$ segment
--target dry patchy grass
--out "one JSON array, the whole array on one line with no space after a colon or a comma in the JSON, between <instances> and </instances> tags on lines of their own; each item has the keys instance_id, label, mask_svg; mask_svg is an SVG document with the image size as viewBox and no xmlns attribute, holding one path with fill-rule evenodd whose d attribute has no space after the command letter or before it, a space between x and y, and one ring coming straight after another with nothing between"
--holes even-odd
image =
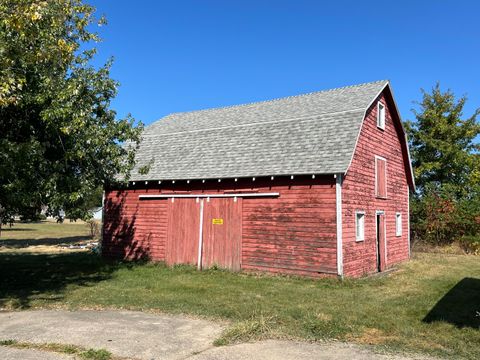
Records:
<instances>
[{"instance_id":1,"label":"dry patchy grass","mask_svg":"<svg viewBox=\"0 0 480 360\"><path fill-rule=\"evenodd\" d=\"M77 251L82 251L67 249L58 245L62 245L66 246L85 242L91 240L87 224L83 221L71 222L67 220L63 223L57 223L53 221L46 221L27 223L16 223L11 227L7 225L2 228L0 240L0 253L33 253L37 254L54 253Z\"/></svg>"},{"instance_id":2,"label":"dry patchy grass","mask_svg":"<svg viewBox=\"0 0 480 360\"><path fill-rule=\"evenodd\" d=\"M6 346L19 349L28 349L46 351L61 354L72 355L79 359L86 360L122 360L121 358L113 356L111 353L103 349L89 349L75 345L52 343L42 343L22 342L14 340L0 340L0 346Z\"/></svg>"}]
</instances>

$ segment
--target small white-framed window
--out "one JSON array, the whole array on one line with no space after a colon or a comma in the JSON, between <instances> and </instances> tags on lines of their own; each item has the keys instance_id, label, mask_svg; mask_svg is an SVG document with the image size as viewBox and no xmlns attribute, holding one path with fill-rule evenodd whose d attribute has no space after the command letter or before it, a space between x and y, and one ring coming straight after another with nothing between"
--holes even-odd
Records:
<instances>
[{"instance_id":1,"label":"small white-framed window","mask_svg":"<svg viewBox=\"0 0 480 360\"><path fill-rule=\"evenodd\" d=\"M377 112L377 127L383 130L385 129L385 105L383 104L379 101L378 103Z\"/></svg>"},{"instance_id":2,"label":"small white-framed window","mask_svg":"<svg viewBox=\"0 0 480 360\"><path fill-rule=\"evenodd\" d=\"M396 227L396 236L402 236L402 214L400 213L396 213L395 221Z\"/></svg>"},{"instance_id":3,"label":"small white-framed window","mask_svg":"<svg viewBox=\"0 0 480 360\"><path fill-rule=\"evenodd\" d=\"M363 211L356 211L355 214L355 221L356 241L364 241L365 229L365 212Z\"/></svg>"}]
</instances>

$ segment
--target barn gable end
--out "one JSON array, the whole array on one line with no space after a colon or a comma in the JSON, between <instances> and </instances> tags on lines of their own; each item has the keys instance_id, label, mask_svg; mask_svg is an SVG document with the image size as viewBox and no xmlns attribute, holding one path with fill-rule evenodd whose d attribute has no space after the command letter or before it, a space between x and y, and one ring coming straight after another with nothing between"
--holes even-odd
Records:
<instances>
[{"instance_id":1,"label":"barn gable end","mask_svg":"<svg viewBox=\"0 0 480 360\"><path fill-rule=\"evenodd\" d=\"M386 244L381 245L386 248L385 265L388 267L409 258L409 192L413 184L409 165L408 152L405 145L405 139L398 115L388 87L374 100L368 109L361 129L351 164L342 185L343 255L344 272L346 276L359 276L377 271L377 260L379 253L377 242L377 213L383 213L385 217ZM386 198L379 196L376 188L377 174L376 161L385 159L386 189ZM356 213L364 213L364 240L357 240L356 227ZM385 105L385 130L380 129L377 125L378 101ZM401 215L401 235L396 234L397 213Z\"/></svg>"}]
</instances>

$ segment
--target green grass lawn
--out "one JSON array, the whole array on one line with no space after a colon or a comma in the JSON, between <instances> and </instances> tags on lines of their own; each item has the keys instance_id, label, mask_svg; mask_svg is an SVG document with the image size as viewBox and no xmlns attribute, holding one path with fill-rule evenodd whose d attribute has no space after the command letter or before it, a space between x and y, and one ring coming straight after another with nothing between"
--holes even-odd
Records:
<instances>
[{"instance_id":1,"label":"green grass lawn","mask_svg":"<svg viewBox=\"0 0 480 360\"><path fill-rule=\"evenodd\" d=\"M53 246L60 244L70 244L88 240L90 239L89 230L87 225L84 221L72 222L66 221L61 224L51 221L44 221L32 223L16 223L11 227L7 225L3 225L0 237L0 247L7 249L23 249L34 246L38 247Z\"/></svg>"},{"instance_id":2,"label":"green grass lawn","mask_svg":"<svg viewBox=\"0 0 480 360\"><path fill-rule=\"evenodd\" d=\"M290 338L308 340L336 339L374 345L380 349L422 352L445 356L472 359L480 359L480 317L475 315L480 309L480 258L473 256L417 253L411 261L401 266L399 270L384 277L340 281L336 279L313 280L288 277L259 276L233 273L217 270L198 272L189 267L167 267L161 264L108 263L90 253L30 254L0 253L0 307L9 309L50 308L60 307L69 309L88 308L93 309L114 308L193 315L205 318L228 321L229 325L218 344L265 338Z\"/></svg>"}]
</instances>

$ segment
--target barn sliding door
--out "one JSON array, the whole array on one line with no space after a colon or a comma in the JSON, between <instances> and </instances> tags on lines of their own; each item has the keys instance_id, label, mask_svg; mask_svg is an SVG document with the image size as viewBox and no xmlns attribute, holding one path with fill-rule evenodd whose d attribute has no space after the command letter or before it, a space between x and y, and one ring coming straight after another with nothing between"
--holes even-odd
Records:
<instances>
[{"instance_id":1,"label":"barn sliding door","mask_svg":"<svg viewBox=\"0 0 480 360\"><path fill-rule=\"evenodd\" d=\"M242 198L214 198L209 201L204 200L203 229L203 240L202 267L207 268L216 265L220 267L236 271L240 270L241 254L241 239L242 235L241 230Z\"/></svg>"},{"instance_id":2,"label":"barn sliding door","mask_svg":"<svg viewBox=\"0 0 480 360\"><path fill-rule=\"evenodd\" d=\"M197 264L198 252L198 245L200 222L200 203L193 198L177 198L173 199L169 199L168 210L168 221L166 250L166 263L170 265L177 264Z\"/></svg>"},{"instance_id":3,"label":"barn sliding door","mask_svg":"<svg viewBox=\"0 0 480 360\"><path fill-rule=\"evenodd\" d=\"M236 271L240 270L241 264L241 238L242 198L227 198L179 198L169 199L168 210L168 223L166 249L166 263L170 265L177 264L187 264L198 265L200 259L202 268L207 268L215 265L219 267ZM199 257L199 249L201 249L201 253Z\"/></svg>"}]
</instances>

